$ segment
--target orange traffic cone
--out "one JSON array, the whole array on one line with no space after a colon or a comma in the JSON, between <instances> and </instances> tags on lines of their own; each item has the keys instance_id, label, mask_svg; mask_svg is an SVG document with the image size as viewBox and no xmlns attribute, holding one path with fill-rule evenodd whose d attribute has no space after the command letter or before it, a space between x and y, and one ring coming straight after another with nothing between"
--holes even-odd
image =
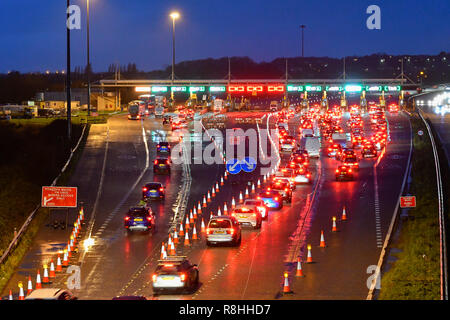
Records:
<instances>
[{"instance_id":1,"label":"orange traffic cone","mask_svg":"<svg viewBox=\"0 0 450 320\"><path fill-rule=\"evenodd\" d=\"M50 267L49 278L54 278L56 277L54 264L53 261L54 260L51 260Z\"/></svg>"},{"instance_id":2,"label":"orange traffic cone","mask_svg":"<svg viewBox=\"0 0 450 320\"><path fill-rule=\"evenodd\" d=\"M239 197L239 203L242 203L243 201L243 197L242 192L241 190Z\"/></svg>"},{"instance_id":3,"label":"orange traffic cone","mask_svg":"<svg viewBox=\"0 0 450 320\"><path fill-rule=\"evenodd\" d=\"M66 248L68 255L68 259L70 259L72 255L72 253L70 252L72 252L70 248L70 241L67 246L67 250Z\"/></svg>"},{"instance_id":4,"label":"orange traffic cone","mask_svg":"<svg viewBox=\"0 0 450 320\"><path fill-rule=\"evenodd\" d=\"M190 225L188 217L186 216L185 226L186 232L187 232L190 227Z\"/></svg>"},{"instance_id":5,"label":"orange traffic cone","mask_svg":"<svg viewBox=\"0 0 450 320\"><path fill-rule=\"evenodd\" d=\"M224 174L224 179L227 179L228 175L226 170Z\"/></svg>"},{"instance_id":6,"label":"orange traffic cone","mask_svg":"<svg viewBox=\"0 0 450 320\"><path fill-rule=\"evenodd\" d=\"M333 223L332 228L332 232L337 232L336 219L336 218L334 215L332 218Z\"/></svg>"},{"instance_id":7,"label":"orange traffic cone","mask_svg":"<svg viewBox=\"0 0 450 320\"><path fill-rule=\"evenodd\" d=\"M211 196L209 191L208 190L207 197L207 202L211 202Z\"/></svg>"},{"instance_id":8,"label":"orange traffic cone","mask_svg":"<svg viewBox=\"0 0 450 320\"><path fill-rule=\"evenodd\" d=\"M264 175L263 182L266 183L267 177L266 179L266 175Z\"/></svg>"},{"instance_id":9,"label":"orange traffic cone","mask_svg":"<svg viewBox=\"0 0 450 320\"><path fill-rule=\"evenodd\" d=\"M66 248L64 251L63 260L63 267L68 267L68 256Z\"/></svg>"},{"instance_id":10,"label":"orange traffic cone","mask_svg":"<svg viewBox=\"0 0 450 320\"><path fill-rule=\"evenodd\" d=\"M342 221L346 221L347 219L345 205L343 208L341 219Z\"/></svg>"},{"instance_id":11,"label":"orange traffic cone","mask_svg":"<svg viewBox=\"0 0 450 320\"><path fill-rule=\"evenodd\" d=\"M228 213L227 205L228 204L224 203L224 214L227 215Z\"/></svg>"},{"instance_id":12,"label":"orange traffic cone","mask_svg":"<svg viewBox=\"0 0 450 320\"><path fill-rule=\"evenodd\" d=\"M164 242L162 242L161 250L160 259L164 259L164 255L165 249Z\"/></svg>"},{"instance_id":13,"label":"orange traffic cone","mask_svg":"<svg viewBox=\"0 0 450 320\"><path fill-rule=\"evenodd\" d=\"M170 255L176 255L175 246L173 242L172 242L170 246Z\"/></svg>"},{"instance_id":14,"label":"orange traffic cone","mask_svg":"<svg viewBox=\"0 0 450 320\"><path fill-rule=\"evenodd\" d=\"M193 240L197 240L199 238L197 236L196 227L194 223L193 230L193 234L192 238Z\"/></svg>"},{"instance_id":15,"label":"orange traffic cone","mask_svg":"<svg viewBox=\"0 0 450 320\"><path fill-rule=\"evenodd\" d=\"M299 277L304 277L304 275L302 269L301 260L299 256L297 260L297 265L296 276Z\"/></svg>"},{"instance_id":16,"label":"orange traffic cone","mask_svg":"<svg viewBox=\"0 0 450 320\"><path fill-rule=\"evenodd\" d=\"M62 272L62 267L60 255L58 253L57 260L56 272Z\"/></svg>"},{"instance_id":17,"label":"orange traffic cone","mask_svg":"<svg viewBox=\"0 0 450 320\"><path fill-rule=\"evenodd\" d=\"M9 300L13 300L12 290L10 288L9 295Z\"/></svg>"},{"instance_id":18,"label":"orange traffic cone","mask_svg":"<svg viewBox=\"0 0 450 320\"><path fill-rule=\"evenodd\" d=\"M204 208L207 207L207 201L205 195L203 198L203 206Z\"/></svg>"},{"instance_id":19,"label":"orange traffic cone","mask_svg":"<svg viewBox=\"0 0 450 320\"><path fill-rule=\"evenodd\" d=\"M174 232L174 241L173 239L174 244L178 244L178 237L176 229Z\"/></svg>"},{"instance_id":20,"label":"orange traffic cone","mask_svg":"<svg viewBox=\"0 0 450 320\"><path fill-rule=\"evenodd\" d=\"M31 276L29 276L28 281L27 291L27 295L29 295L33 290Z\"/></svg>"},{"instance_id":21,"label":"orange traffic cone","mask_svg":"<svg viewBox=\"0 0 450 320\"><path fill-rule=\"evenodd\" d=\"M247 199L249 196L248 186L247 188L246 186L245 193L245 198Z\"/></svg>"},{"instance_id":22,"label":"orange traffic cone","mask_svg":"<svg viewBox=\"0 0 450 320\"><path fill-rule=\"evenodd\" d=\"M186 232L185 237L184 244L185 246L189 246L190 244L188 232Z\"/></svg>"},{"instance_id":23,"label":"orange traffic cone","mask_svg":"<svg viewBox=\"0 0 450 320\"><path fill-rule=\"evenodd\" d=\"M327 247L326 246L324 238L323 229L321 232L320 244L319 246L323 248Z\"/></svg>"},{"instance_id":24,"label":"orange traffic cone","mask_svg":"<svg viewBox=\"0 0 450 320\"><path fill-rule=\"evenodd\" d=\"M283 294L287 294L292 293L292 292L289 285L288 274L286 271L284 274L284 279Z\"/></svg>"},{"instance_id":25,"label":"orange traffic cone","mask_svg":"<svg viewBox=\"0 0 450 320\"><path fill-rule=\"evenodd\" d=\"M204 233L206 232L205 224L203 219L202 217L201 224L201 232Z\"/></svg>"},{"instance_id":26,"label":"orange traffic cone","mask_svg":"<svg viewBox=\"0 0 450 320\"><path fill-rule=\"evenodd\" d=\"M253 195L255 192L255 187L254 183L252 183L252 187L251 192Z\"/></svg>"},{"instance_id":27,"label":"orange traffic cone","mask_svg":"<svg viewBox=\"0 0 450 320\"><path fill-rule=\"evenodd\" d=\"M211 195L212 193L212 197L215 197L216 196L215 187L213 187L212 190Z\"/></svg>"},{"instance_id":28,"label":"orange traffic cone","mask_svg":"<svg viewBox=\"0 0 450 320\"><path fill-rule=\"evenodd\" d=\"M180 236L184 236L183 224L181 223L180 222L180 227L179 234Z\"/></svg>"},{"instance_id":29,"label":"orange traffic cone","mask_svg":"<svg viewBox=\"0 0 450 320\"><path fill-rule=\"evenodd\" d=\"M194 219L192 210L191 208L189 215L189 223L194 223Z\"/></svg>"},{"instance_id":30,"label":"orange traffic cone","mask_svg":"<svg viewBox=\"0 0 450 320\"><path fill-rule=\"evenodd\" d=\"M260 179L258 179L257 184L257 188L260 188L261 186Z\"/></svg>"},{"instance_id":31,"label":"orange traffic cone","mask_svg":"<svg viewBox=\"0 0 450 320\"><path fill-rule=\"evenodd\" d=\"M235 199L236 198L232 197L232 201L231 206L233 210L236 206Z\"/></svg>"},{"instance_id":32,"label":"orange traffic cone","mask_svg":"<svg viewBox=\"0 0 450 320\"><path fill-rule=\"evenodd\" d=\"M36 289L41 289L42 287L40 272L41 271L37 270L36 285Z\"/></svg>"},{"instance_id":33,"label":"orange traffic cone","mask_svg":"<svg viewBox=\"0 0 450 320\"><path fill-rule=\"evenodd\" d=\"M198 205L197 209L199 215L200 214L202 213L201 204L199 200Z\"/></svg>"},{"instance_id":34,"label":"orange traffic cone","mask_svg":"<svg viewBox=\"0 0 450 320\"><path fill-rule=\"evenodd\" d=\"M44 271L42 282L44 284L49 284L51 283L49 279L48 271L48 267L47 264L45 264L43 265Z\"/></svg>"},{"instance_id":35,"label":"orange traffic cone","mask_svg":"<svg viewBox=\"0 0 450 320\"><path fill-rule=\"evenodd\" d=\"M223 176L221 178L220 185L223 186L224 185L224 181Z\"/></svg>"},{"instance_id":36,"label":"orange traffic cone","mask_svg":"<svg viewBox=\"0 0 450 320\"><path fill-rule=\"evenodd\" d=\"M24 289L23 291L23 286L22 282L20 282L18 283L19 291L19 300L25 300Z\"/></svg>"},{"instance_id":37,"label":"orange traffic cone","mask_svg":"<svg viewBox=\"0 0 450 320\"><path fill-rule=\"evenodd\" d=\"M162 257L163 261L165 259L167 259L167 253L165 247L164 248L162 253Z\"/></svg>"},{"instance_id":38,"label":"orange traffic cone","mask_svg":"<svg viewBox=\"0 0 450 320\"><path fill-rule=\"evenodd\" d=\"M197 213L197 211L195 207L194 206L193 213L193 218L196 219L198 218Z\"/></svg>"},{"instance_id":39,"label":"orange traffic cone","mask_svg":"<svg viewBox=\"0 0 450 320\"><path fill-rule=\"evenodd\" d=\"M305 262L310 263L314 262L313 261L312 258L311 249L311 245L308 244L307 247L308 251L307 256L307 261Z\"/></svg>"},{"instance_id":40,"label":"orange traffic cone","mask_svg":"<svg viewBox=\"0 0 450 320\"><path fill-rule=\"evenodd\" d=\"M223 215L221 213L221 210L219 206L218 208L217 215L219 216Z\"/></svg>"}]
</instances>

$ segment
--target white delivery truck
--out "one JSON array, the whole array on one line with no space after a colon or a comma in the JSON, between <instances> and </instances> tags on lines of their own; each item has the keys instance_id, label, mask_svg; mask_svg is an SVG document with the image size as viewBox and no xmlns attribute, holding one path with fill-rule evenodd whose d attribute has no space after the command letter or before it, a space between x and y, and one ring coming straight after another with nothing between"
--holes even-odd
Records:
<instances>
[{"instance_id":1,"label":"white delivery truck","mask_svg":"<svg viewBox=\"0 0 450 320\"><path fill-rule=\"evenodd\" d=\"M351 146L352 144L350 143L351 141L350 135L346 133L333 133L332 136L333 143L338 144L339 144L344 148L352 147Z\"/></svg>"},{"instance_id":2,"label":"white delivery truck","mask_svg":"<svg viewBox=\"0 0 450 320\"><path fill-rule=\"evenodd\" d=\"M303 129L302 132L302 138L313 137L314 137L314 130L312 129Z\"/></svg>"},{"instance_id":3,"label":"white delivery truck","mask_svg":"<svg viewBox=\"0 0 450 320\"><path fill-rule=\"evenodd\" d=\"M309 157L319 157L320 155L321 144L320 141L319 137L306 137L305 139L305 143L304 148L308 153Z\"/></svg>"}]
</instances>

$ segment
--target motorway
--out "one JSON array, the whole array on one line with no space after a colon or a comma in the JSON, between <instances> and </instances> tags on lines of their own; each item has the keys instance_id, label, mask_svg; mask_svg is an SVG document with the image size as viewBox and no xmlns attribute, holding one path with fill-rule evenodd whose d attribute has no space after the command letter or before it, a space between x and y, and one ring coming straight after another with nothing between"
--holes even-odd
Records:
<instances>
[{"instance_id":1,"label":"motorway","mask_svg":"<svg viewBox=\"0 0 450 320\"><path fill-rule=\"evenodd\" d=\"M87 217L82 239L93 238L95 243L86 250L82 246L70 263L81 266L81 290L73 290L80 299L109 299L118 295L143 295L149 298L160 299L365 299L368 293L367 280L371 273L366 272L368 267L377 264L383 242L397 202L410 149L410 129L408 117L403 113L396 115L387 114L391 140L382 156L375 160L361 160L359 173L354 181L336 182L333 175L338 162L323 155L319 160L311 160L314 182L310 185L298 186L294 193L292 204L286 205L281 211L272 211L260 230L243 230L241 247L206 247L203 235L189 246L178 245L177 254L187 255L191 262L198 264L200 272L200 285L194 293L154 296L151 287L151 275L159 259L162 242L167 242L168 232L181 217L200 202L204 196L224 176L225 166L221 164L173 165L171 176L154 176L151 163L156 156L156 144L165 136L174 146L179 138L161 124L161 120L130 121L123 115L112 116L105 125L92 125L87 143L70 182L70 186L78 186L79 201L83 202ZM17 288L18 281L25 282L29 274L34 279L37 270L66 245L70 230L57 230L44 226L1 296L6 296L10 288ZM157 217L157 233L127 235L123 225L123 218L127 209L140 201L142 184L156 180L166 185L166 199L160 203L153 203L152 208ZM254 113L227 113L226 128L275 128L275 121L264 112ZM224 202L230 209L232 196L238 201L239 193L245 191L245 184L232 185L230 175L201 216L206 224L212 211L215 215L219 206L222 212ZM304 278L295 278L297 256L306 261L306 244L311 244L314 264L303 263ZM288 272L293 295L282 295L284 271ZM253 123L242 125L236 123L236 117L262 119L259 127ZM51 287L65 287L67 276L60 274L54 279ZM248 178L254 185L262 176L258 174L261 164ZM320 230L324 230L327 248L319 248ZM338 232L331 232L332 216L338 216ZM298 128L299 116L290 119L290 128ZM348 221L340 221L342 206L346 207ZM199 136L191 132L190 139L195 141ZM75 220L75 211L71 211L70 222ZM64 211L54 211L53 215L65 215ZM201 148L206 148L210 142L204 141ZM200 231L200 218L195 227ZM369 128L367 115L364 123Z\"/></svg>"}]
</instances>

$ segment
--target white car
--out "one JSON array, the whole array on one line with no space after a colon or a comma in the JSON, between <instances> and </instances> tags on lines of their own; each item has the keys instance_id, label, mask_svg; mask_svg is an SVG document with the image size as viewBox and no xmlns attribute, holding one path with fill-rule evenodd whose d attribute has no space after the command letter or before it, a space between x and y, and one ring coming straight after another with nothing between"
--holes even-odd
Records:
<instances>
[{"instance_id":1,"label":"white car","mask_svg":"<svg viewBox=\"0 0 450 320\"><path fill-rule=\"evenodd\" d=\"M262 222L262 217L259 211L255 205L239 205L232 211L231 216L236 218L239 224L243 226L250 226L256 229L257 229L261 228Z\"/></svg>"},{"instance_id":2,"label":"white car","mask_svg":"<svg viewBox=\"0 0 450 320\"><path fill-rule=\"evenodd\" d=\"M268 217L268 210L263 200L255 199L246 199L244 202L244 206L256 206L257 209L260 213L263 220L266 220ZM288 181L287 178L286 181Z\"/></svg>"}]
</instances>

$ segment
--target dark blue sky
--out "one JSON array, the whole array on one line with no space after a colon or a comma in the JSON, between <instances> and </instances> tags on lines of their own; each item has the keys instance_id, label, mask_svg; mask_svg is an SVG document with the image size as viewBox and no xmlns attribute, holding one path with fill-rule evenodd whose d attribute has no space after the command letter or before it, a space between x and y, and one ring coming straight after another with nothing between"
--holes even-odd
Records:
<instances>
[{"instance_id":1,"label":"dark blue sky","mask_svg":"<svg viewBox=\"0 0 450 320\"><path fill-rule=\"evenodd\" d=\"M181 1L161 0L91 0L91 58L94 71L105 71L110 63L119 62L123 64L134 61L140 69L149 70L158 69L171 64L171 20L167 15L175 8L182 16L177 22L176 34L177 61L230 56L248 56L257 61L269 61L277 57L288 57L299 56L301 52L299 24L305 24L305 56L319 56L342 57L346 55L361 55L382 52L394 54L437 54L441 51L450 51L450 0L391 0L387 1L345 0L340 1L322 0L281 0L277 1L251 0L185 0ZM0 0L0 73L11 70L28 71L65 70L65 0ZM82 30L72 31L72 66L85 66L86 56L85 0L71 0L72 4L80 4L82 11ZM366 9L371 3L381 7L381 30L367 30L366 25Z\"/></svg>"}]
</instances>

